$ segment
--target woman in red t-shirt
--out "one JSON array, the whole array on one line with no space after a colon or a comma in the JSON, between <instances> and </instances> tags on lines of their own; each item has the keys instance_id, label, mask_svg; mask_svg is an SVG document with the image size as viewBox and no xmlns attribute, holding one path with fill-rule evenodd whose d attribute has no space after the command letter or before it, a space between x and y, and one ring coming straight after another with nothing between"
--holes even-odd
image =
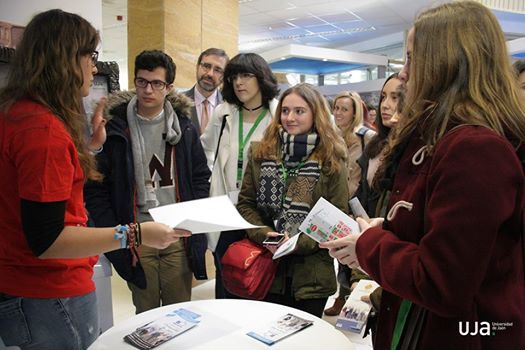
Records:
<instances>
[{"instance_id":1,"label":"woman in red t-shirt","mask_svg":"<svg viewBox=\"0 0 525 350\"><path fill-rule=\"evenodd\" d=\"M92 280L93 268L98 254L118 249L134 249L139 243L162 249L190 232L173 230L162 224L152 223L120 225L116 228L86 228L87 217L83 204L83 185L86 178L95 179L99 178L90 150L98 150L106 139L102 116L103 102L98 106L93 124L94 134L89 145L84 141L85 119L81 108L82 97L87 96L96 71L98 33L86 20L77 15L57 10L51 10L36 15L27 26L13 62L6 87L0 93L0 204L0 314L0 336L4 343L26 349L85 349L97 338L99 329L94 284Z\"/></svg>"}]
</instances>

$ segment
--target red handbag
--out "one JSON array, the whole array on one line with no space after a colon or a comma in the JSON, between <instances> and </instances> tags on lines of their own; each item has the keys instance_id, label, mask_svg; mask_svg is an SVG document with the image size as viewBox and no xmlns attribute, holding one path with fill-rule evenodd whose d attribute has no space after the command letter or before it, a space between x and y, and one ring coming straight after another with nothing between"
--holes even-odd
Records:
<instances>
[{"instance_id":1,"label":"red handbag","mask_svg":"<svg viewBox=\"0 0 525 350\"><path fill-rule=\"evenodd\" d=\"M255 243L248 239L243 239L233 243L229 246L221 260L222 270L222 280L224 288L229 292L238 296L248 299L261 300L265 298L273 282L277 268L277 262L272 259L272 253L265 248Z\"/></svg>"}]
</instances>

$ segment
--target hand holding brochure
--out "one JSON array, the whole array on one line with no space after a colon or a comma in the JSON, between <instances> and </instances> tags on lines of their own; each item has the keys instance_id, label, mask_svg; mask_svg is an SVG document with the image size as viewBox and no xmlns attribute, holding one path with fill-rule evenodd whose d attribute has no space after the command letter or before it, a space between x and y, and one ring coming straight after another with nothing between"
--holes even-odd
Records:
<instances>
[{"instance_id":1,"label":"hand holding brochure","mask_svg":"<svg viewBox=\"0 0 525 350\"><path fill-rule=\"evenodd\" d=\"M346 236L350 234L360 232L357 222L332 204L325 199L321 197L317 202L299 228L303 232L319 243L338 239Z\"/></svg>"},{"instance_id":2,"label":"hand holding brochure","mask_svg":"<svg viewBox=\"0 0 525 350\"><path fill-rule=\"evenodd\" d=\"M361 300L361 296L368 295L380 286L375 281L363 279L359 281L357 285L351 293L346 302L336 322L336 328L351 331L356 333L360 333L365 325L372 307L370 303Z\"/></svg>"},{"instance_id":3,"label":"hand holding brochure","mask_svg":"<svg viewBox=\"0 0 525 350\"><path fill-rule=\"evenodd\" d=\"M312 325L313 321L304 319L289 313L271 323L254 331L252 331L246 334L268 345L272 345L278 341Z\"/></svg>"},{"instance_id":4,"label":"hand holding brochure","mask_svg":"<svg viewBox=\"0 0 525 350\"><path fill-rule=\"evenodd\" d=\"M171 227L185 229L192 232L192 234L246 229L259 227L249 223L240 215L227 195L219 196L177 203L148 209L154 221L166 224Z\"/></svg>"},{"instance_id":5,"label":"hand holding brochure","mask_svg":"<svg viewBox=\"0 0 525 350\"><path fill-rule=\"evenodd\" d=\"M200 315L186 309L181 308L169 313L163 317L138 328L133 332L124 337L125 341L135 347L142 350L147 350L152 349L162 344L188 330L196 326L199 322Z\"/></svg>"}]
</instances>

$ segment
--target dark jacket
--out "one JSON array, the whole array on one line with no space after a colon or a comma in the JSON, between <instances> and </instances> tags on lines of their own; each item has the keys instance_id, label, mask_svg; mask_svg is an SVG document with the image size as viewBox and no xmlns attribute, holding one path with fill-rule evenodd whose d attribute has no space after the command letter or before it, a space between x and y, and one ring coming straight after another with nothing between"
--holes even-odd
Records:
<instances>
[{"instance_id":1,"label":"dark jacket","mask_svg":"<svg viewBox=\"0 0 525 350\"><path fill-rule=\"evenodd\" d=\"M136 221L134 213L135 191L134 169L129 130L126 116L128 103L136 93L125 91L112 95L108 101L105 116L109 120L107 126L107 139L102 152L97 155L98 169L104 176L104 180L100 182L89 181L85 187L85 195L86 207L95 226L100 227L109 227ZM176 188L182 201L204 198L209 196L209 181L210 173L200 141L198 132L187 116L191 103L188 98L180 94L171 93L168 97L179 120L183 138L175 145L177 180ZM128 249L120 249L105 254L122 278L142 288L146 287L144 272L139 263L134 269L131 265L131 256ZM205 254L207 247L207 240L205 235L200 234L189 237L186 242L187 251L191 267L196 279L207 279L205 264Z\"/></svg>"}]
</instances>

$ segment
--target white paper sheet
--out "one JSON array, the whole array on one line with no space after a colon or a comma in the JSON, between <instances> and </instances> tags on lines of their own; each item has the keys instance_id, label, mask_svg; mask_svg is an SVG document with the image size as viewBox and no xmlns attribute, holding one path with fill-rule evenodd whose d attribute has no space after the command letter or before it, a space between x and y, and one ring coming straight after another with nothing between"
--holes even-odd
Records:
<instances>
[{"instance_id":1,"label":"white paper sheet","mask_svg":"<svg viewBox=\"0 0 525 350\"><path fill-rule=\"evenodd\" d=\"M171 227L185 229L190 231L194 234L203 233L255 228L260 227L248 223L238 212L227 195L220 196L178 203L153 208L149 210L150 213L155 222L163 223Z\"/></svg>"}]
</instances>

